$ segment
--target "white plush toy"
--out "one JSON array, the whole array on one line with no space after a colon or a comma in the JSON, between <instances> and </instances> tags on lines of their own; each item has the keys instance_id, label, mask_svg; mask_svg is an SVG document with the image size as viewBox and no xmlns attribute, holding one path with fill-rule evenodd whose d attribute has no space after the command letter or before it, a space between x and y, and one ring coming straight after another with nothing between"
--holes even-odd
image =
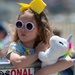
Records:
<instances>
[{"instance_id":1,"label":"white plush toy","mask_svg":"<svg viewBox=\"0 0 75 75\"><path fill-rule=\"evenodd\" d=\"M43 51L39 52L39 55L38 56L41 61L42 61L42 67L56 63L58 61L59 57L63 57L61 56L66 57L69 53L70 55L71 49L71 45L70 41L72 37L72 35L71 35L66 39L62 38L58 36L52 36L50 40L50 48L48 49L44 52ZM47 74L50 75L58 75L58 73L53 73L55 74Z\"/></svg>"}]
</instances>

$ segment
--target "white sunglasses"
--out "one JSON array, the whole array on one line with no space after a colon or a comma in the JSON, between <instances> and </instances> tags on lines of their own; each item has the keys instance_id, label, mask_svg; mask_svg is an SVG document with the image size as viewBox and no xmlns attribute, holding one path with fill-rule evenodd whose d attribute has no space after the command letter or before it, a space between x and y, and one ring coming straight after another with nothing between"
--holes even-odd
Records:
<instances>
[{"instance_id":1,"label":"white sunglasses","mask_svg":"<svg viewBox=\"0 0 75 75\"><path fill-rule=\"evenodd\" d=\"M35 27L33 23L31 22L27 22L25 25L21 20L17 20L16 24L16 28L19 29L20 29L25 26L25 29L29 31L33 30Z\"/></svg>"}]
</instances>

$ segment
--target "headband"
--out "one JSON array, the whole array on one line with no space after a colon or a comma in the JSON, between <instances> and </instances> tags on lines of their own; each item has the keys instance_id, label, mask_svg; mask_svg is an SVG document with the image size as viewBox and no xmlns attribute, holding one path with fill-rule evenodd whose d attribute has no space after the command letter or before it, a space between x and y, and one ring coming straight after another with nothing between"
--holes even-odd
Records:
<instances>
[{"instance_id":1,"label":"headband","mask_svg":"<svg viewBox=\"0 0 75 75\"><path fill-rule=\"evenodd\" d=\"M20 12L22 12L27 9L31 9L35 12L39 14L45 9L46 5L43 1L44 0L35 0L31 1L29 4L23 3L19 3L17 4L21 5Z\"/></svg>"}]
</instances>

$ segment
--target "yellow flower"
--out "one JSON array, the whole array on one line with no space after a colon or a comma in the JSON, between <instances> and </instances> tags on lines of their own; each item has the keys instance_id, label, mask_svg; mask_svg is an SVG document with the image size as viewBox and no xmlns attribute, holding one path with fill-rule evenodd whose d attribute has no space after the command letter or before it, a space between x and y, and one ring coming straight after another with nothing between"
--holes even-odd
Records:
<instances>
[{"instance_id":1,"label":"yellow flower","mask_svg":"<svg viewBox=\"0 0 75 75\"><path fill-rule=\"evenodd\" d=\"M31 53L29 48L26 48L26 54L28 55L32 54Z\"/></svg>"},{"instance_id":2,"label":"yellow flower","mask_svg":"<svg viewBox=\"0 0 75 75\"><path fill-rule=\"evenodd\" d=\"M9 48L9 52L12 52L13 48Z\"/></svg>"}]
</instances>

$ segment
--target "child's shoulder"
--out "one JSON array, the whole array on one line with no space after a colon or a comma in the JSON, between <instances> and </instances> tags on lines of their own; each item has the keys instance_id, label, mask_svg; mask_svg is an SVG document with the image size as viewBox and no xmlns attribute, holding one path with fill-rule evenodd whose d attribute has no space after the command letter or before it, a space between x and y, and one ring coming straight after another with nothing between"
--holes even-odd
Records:
<instances>
[{"instance_id":1,"label":"child's shoulder","mask_svg":"<svg viewBox=\"0 0 75 75\"><path fill-rule=\"evenodd\" d=\"M17 46L19 44L16 42L12 42L11 41L10 46Z\"/></svg>"},{"instance_id":2,"label":"child's shoulder","mask_svg":"<svg viewBox=\"0 0 75 75\"><path fill-rule=\"evenodd\" d=\"M9 46L11 48L20 49L24 48L23 44L19 41L17 42L11 42Z\"/></svg>"},{"instance_id":3,"label":"child's shoulder","mask_svg":"<svg viewBox=\"0 0 75 75\"><path fill-rule=\"evenodd\" d=\"M15 42L11 42L10 45L15 45L17 43Z\"/></svg>"}]
</instances>

